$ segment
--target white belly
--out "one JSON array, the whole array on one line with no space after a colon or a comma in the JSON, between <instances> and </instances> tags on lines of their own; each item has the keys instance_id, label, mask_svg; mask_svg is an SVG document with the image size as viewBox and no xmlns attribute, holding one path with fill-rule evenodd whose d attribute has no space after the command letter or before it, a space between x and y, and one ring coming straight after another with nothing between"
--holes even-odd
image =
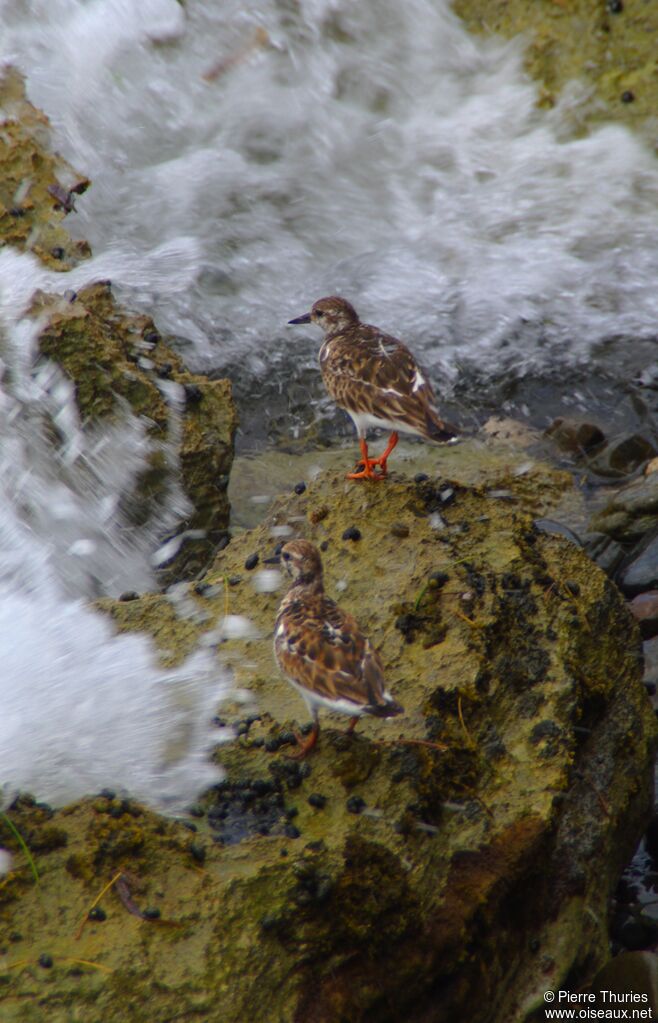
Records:
<instances>
[{"instance_id":1,"label":"white belly","mask_svg":"<svg viewBox=\"0 0 658 1023\"><path fill-rule=\"evenodd\" d=\"M307 689L299 684L289 676L287 676L289 682L303 698L307 705L311 714L314 716L317 712L321 708L338 713L345 714L351 717L360 716L364 713L364 707L345 699L341 699L333 700L313 692Z\"/></svg>"},{"instance_id":2,"label":"white belly","mask_svg":"<svg viewBox=\"0 0 658 1023\"><path fill-rule=\"evenodd\" d=\"M415 427L404 422L386 419L381 419L369 413L364 413L347 410L355 425L359 437L365 437L366 433L368 429L377 428L387 429L391 431L401 432L411 434L418 436L424 436Z\"/></svg>"}]
</instances>

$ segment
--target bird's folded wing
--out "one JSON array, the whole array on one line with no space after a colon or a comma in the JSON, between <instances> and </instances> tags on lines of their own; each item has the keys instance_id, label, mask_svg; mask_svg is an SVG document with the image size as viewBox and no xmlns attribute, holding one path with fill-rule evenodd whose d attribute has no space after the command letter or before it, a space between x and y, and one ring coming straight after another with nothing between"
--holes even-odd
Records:
<instances>
[{"instance_id":1,"label":"bird's folded wing","mask_svg":"<svg viewBox=\"0 0 658 1023\"><path fill-rule=\"evenodd\" d=\"M383 688L383 674L378 656L369 641L363 636L355 620L326 598L320 613L315 615L312 608L292 605L280 616L275 634L275 647L278 660L285 673L299 684L317 695L330 700L345 700L360 706L380 701Z\"/></svg>"}]
</instances>

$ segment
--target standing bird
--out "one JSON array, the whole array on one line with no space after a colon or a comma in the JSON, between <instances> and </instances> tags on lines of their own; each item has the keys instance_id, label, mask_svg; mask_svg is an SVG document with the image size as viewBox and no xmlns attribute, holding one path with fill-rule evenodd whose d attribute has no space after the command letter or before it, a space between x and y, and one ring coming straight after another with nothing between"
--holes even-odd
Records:
<instances>
[{"instance_id":1,"label":"standing bird","mask_svg":"<svg viewBox=\"0 0 658 1023\"><path fill-rule=\"evenodd\" d=\"M319 734L318 711L322 707L351 716L350 733L363 713L382 718L398 715L404 711L386 689L381 658L353 617L343 610L324 593L321 557L316 547L306 540L294 540L284 544L279 558L292 580L289 591L281 602L276 619L274 635L274 651L280 669L305 700L313 719L313 728L306 742L297 736L299 749L294 757L302 759L315 746Z\"/></svg>"},{"instance_id":2,"label":"standing bird","mask_svg":"<svg viewBox=\"0 0 658 1023\"><path fill-rule=\"evenodd\" d=\"M325 335L319 356L323 380L330 395L339 406L348 412L355 424L360 445L362 468L346 475L351 479L380 479L387 475L387 460L399 440L398 431L414 434L434 442L448 442L456 439L458 430L441 419L435 406L436 399L430 384L409 350L401 341L380 331L377 327L362 323L352 305L342 297L332 296L316 301L310 312L289 321L293 324L313 323L321 327ZM366 434L369 427L382 427L392 430L386 450L377 458L369 458Z\"/></svg>"}]
</instances>

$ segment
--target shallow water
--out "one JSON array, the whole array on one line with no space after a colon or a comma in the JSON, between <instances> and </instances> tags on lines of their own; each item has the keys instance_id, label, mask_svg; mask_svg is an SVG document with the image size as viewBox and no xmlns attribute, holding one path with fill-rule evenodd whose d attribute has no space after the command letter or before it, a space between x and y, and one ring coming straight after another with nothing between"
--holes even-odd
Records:
<instances>
[{"instance_id":1,"label":"shallow water","mask_svg":"<svg viewBox=\"0 0 658 1023\"><path fill-rule=\"evenodd\" d=\"M104 739L103 685L132 701L135 677L116 654L124 641L103 633L91 612L68 613L82 597L152 585L150 557L158 524L126 532L114 509L144 455L139 425L127 419L119 436L83 434L61 378L38 379L30 373L30 334L21 313L34 287L79 287L88 280L111 278L125 302L151 312L193 368L231 375L242 410L242 451L274 444L311 448L348 435L351 429L325 398L317 371L317 336L285 324L323 294L340 292L354 302L362 318L406 339L422 358L452 411L469 426L491 410L514 412L541 426L566 411L598 416L612 433L641 425L653 433L655 324L658 320L658 161L639 139L614 124L578 139L572 128L583 100L574 88L552 112L537 110L535 87L522 72L520 45L471 38L441 0L309 0L178 4L175 0L4 0L0 4L2 58L23 68L30 98L50 116L56 148L94 183L67 220L69 231L90 241L95 257L64 280L10 253L0 265L4 378L2 397L0 532L15 525L0 576L9 608L2 647L15 638L37 662L17 662L0 684L19 698L15 728L0 724L0 782L47 788L6 765L29 762L25 743L41 706L40 684L56 679L64 698L50 725L66 749L68 711L92 685L97 694L77 732L90 737L89 751ZM68 429L69 457L53 463L40 426L43 403ZM108 785L138 749L117 718L117 760L92 778ZM79 641L88 653L100 646L104 682L83 674ZM158 723L161 704L147 689L133 714ZM25 592L16 567L35 563L34 583ZM173 494L159 526L175 520L181 496ZM206 730L187 750L192 767L208 739ZM58 622L57 642L69 645L62 656L42 622ZM145 781L139 794L158 796L158 785ZM156 776L153 757L142 766L144 779ZM56 770L51 761L39 760L44 780ZM166 676L153 665L154 693Z\"/></svg>"}]
</instances>

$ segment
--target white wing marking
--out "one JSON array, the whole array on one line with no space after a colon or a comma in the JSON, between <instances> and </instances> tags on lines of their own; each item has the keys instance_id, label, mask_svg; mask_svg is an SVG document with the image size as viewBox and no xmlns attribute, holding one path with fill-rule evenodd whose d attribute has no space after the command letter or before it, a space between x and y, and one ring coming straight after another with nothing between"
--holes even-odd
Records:
<instances>
[{"instance_id":1,"label":"white wing marking","mask_svg":"<svg viewBox=\"0 0 658 1023\"><path fill-rule=\"evenodd\" d=\"M426 381L422 374L418 368L416 368L412 389L413 393L426 384Z\"/></svg>"}]
</instances>

